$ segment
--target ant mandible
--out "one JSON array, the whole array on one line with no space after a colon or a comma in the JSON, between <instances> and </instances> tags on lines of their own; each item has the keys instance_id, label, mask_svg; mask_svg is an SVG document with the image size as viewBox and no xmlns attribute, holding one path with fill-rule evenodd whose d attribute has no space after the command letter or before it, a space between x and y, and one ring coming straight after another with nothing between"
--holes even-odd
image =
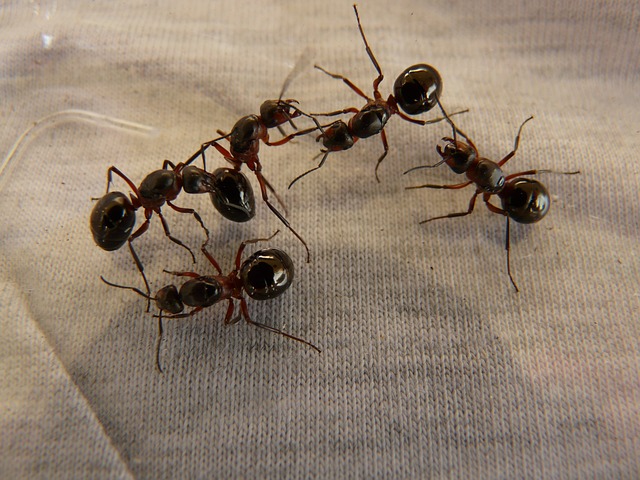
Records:
<instances>
[{"instance_id":1,"label":"ant mandible","mask_svg":"<svg viewBox=\"0 0 640 480\"><path fill-rule=\"evenodd\" d=\"M525 124L534 118L530 116L520 125L515 140L513 150L498 162L493 161L480 156L477 148L471 139L456 126L440 105L442 110L453 129L453 137L443 137L444 146L437 145L436 149L442 160L434 165L419 166L408 170L405 174L420 168L433 168L445 163L457 174L465 174L469 181L463 183L450 185L437 185L429 184L407 187L407 189L432 188L437 189L461 189L475 183L477 189L471 198L467 211L430 218L419 223L423 224L438 219L466 216L473 212L477 197L481 194L486 207L492 212L506 217L506 230L505 247L507 255L507 273L517 293L519 289L512 275L510 265L510 219L523 224L537 223L547 214L551 201L548 191L542 183L536 180L522 177L542 173L556 173L549 170L527 170L505 176L501 168L515 155L519 145L521 132ZM501 200L501 208L490 203L490 198L495 195ZM579 170L574 172L557 172L564 174L579 174ZM459 133L466 141L456 140Z\"/></svg>"},{"instance_id":2,"label":"ant mandible","mask_svg":"<svg viewBox=\"0 0 640 480\"><path fill-rule=\"evenodd\" d=\"M274 248L258 250L242 263L242 255L246 245L271 240L278 232L266 239L253 239L242 242L238 249L235 260L235 269L227 275L223 275L222 270L204 244L200 249L218 273L218 275L204 276L194 272L178 272L164 271L173 275L190 278L178 288L174 285L165 286L157 292L154 298L134 287L123 286L108 281L101 276L102 281L111 286L131 290L150 300L154 300L161 313L157 314L159 335L156 350L156 367L162 372L159 357L163 329L162 318L174 319L190 317L207 307L217 304L225 300L229 302L224 322L228 325L238 322L241 315L248 324L261 328L307 345L321 353L319 348L307 341L265 324L251 320L244 294L256 300L267 300L275 298L288 289L294 278L293 262L285 252ZM239 300L241 313L233 318L235 307L234 300ZM190 312L182 313L185 306L193 308ZM170 314L163 317L162 311Z\"/></svg>"},{"instance_id":3,"label":"ant mandible","mask_svg":"<svg viewBox=\"0 0 640 480\"><path fill-rule=\"evenodd\" d=\"M425 125L439 122L445 119L419 120L408 116L427 112L435 106L442 93L442 80L438 71L430 65L419 64L409 67L399 75L394 84L393 93L385 100L379 90L379 86L384 77L381 69L366 39L360 20L357 5L353 4L353 8L355 13L359 31L367 53L378 74L373 83L373 99L367 95L350 80L342 75L329 72L321 66L315 65L315 68L332 77L341 80L358 95L366 100L365 106L360 109L353 107L327 113L313 113L312 116L332 116L350 113L354 114L347 123L339 120L323 127L324 131L318 136L317 140L322 139L324 148L319 155L324 154L318 166L298 176L290 183L289 188L301 178L323 166L330 153L350 149L358 140L380 134L384 151L377 161L375 169L375 178L379 183L378 168L388 153L389 147L384 127L392 115L397 115L404 120L419 125ZM307 134L317 129L309 129L289 135L289 137ZM467 112L465 110L451 115Z\"/></svg>"}]
</instances>

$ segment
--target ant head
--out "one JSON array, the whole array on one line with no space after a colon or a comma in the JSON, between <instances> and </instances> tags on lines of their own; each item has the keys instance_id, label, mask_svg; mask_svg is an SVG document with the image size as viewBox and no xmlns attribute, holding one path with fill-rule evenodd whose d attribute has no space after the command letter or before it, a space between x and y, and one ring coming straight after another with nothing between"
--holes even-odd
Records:
<instances>
[{"instance_id":1,"label":"ant head","mask_svg":"<svg viewBox=\"0 0 640 480\"><path fill-rule=\"evenodd\" d=\"M466 172L477 158L477 154L476 150L466 143L447 137L442 139L441 143L436 146L436 150L446 164L457 174L461 174Z\"/></svg>"},{"instance_id":2,"label":"ant head","mask_svg":"<svg viewBox=\"0 0 640 480\"><path fill-rule=\"evenodd\" d=\"M177 289L174 285L169 285L160 289L156 294L155 299L156 305L160 310L168 312L172 314L177 314L183 312L184 306Z\"/></svg>"},{"instance_id":3,"label":"ant head","mask_svg":"<svg viewBox=\"0 0 640 480\"><path fill-rule=\"evenodd\" d=\"M268 100L262 103L260 107L260 116L264 125L268 128L272 128L277 127L301 115L300 110L292 104L299 103L294 99L279 100Z\"/></svg>"},{"instance_id":4,"label":"ant head","mask_svg":"<svg viewBox=\"0 0 640 480\"><path fill-rule=\"evenodd\" d=\"M206 193L210 192L215 188L210 174L202 169L192 165L182 168L182 175L183 189L186 193L193 194Z\"/></svg>"},{"instance_id":5,"label":"ant head","mask_svg":"<svg viewBox=\"0 0 640 480\"><path fill-rule=\"evenodd\" d=\"M208 276L201 276L189 280L182 285L179 292L179 296L184 304L193 307L208 307L214 304L220 299L223 292L223 287L216 278Z\"/></svg>"},{"instance_id":6,"label":"ant head","mask_svg":"<svg viewBox=\"0 0 640 480\"><path fill-rule=\"evenodd\" d=\"M294 278L294 268L293 263L289 256L283 251L276 249L266 249L258 251L242 263L240 274L246 293L252 298L258 300L263 300L275 298L289 288Z\"/></svg>"},{"instance_id":7,"label":"ant head","mask_svg":"<svg viewBox=\"0 0 640 480\"><path fill-rule=\"evenodd\" d=\"M90 227L95 243L104 250L109 251L113 251L118 249L126 243L130 236L135 222L135 209L130 200L122 192L110 192L103 196L95 205L91 213L90 220Z\"/></svg>"},{"instance_id":8,"label":"ant head","mask_svg":"<svg viewBox=\"0 0 640 480\"><path fill-rule=\"evenodd\" d=\"M337 120L329 126L325 128L323 133L318 136L316 140L322 139L324 147L330 151L337 150L346 150L352 147L355 141L351 133L347 124L341 120Z\"/></svg>"},{"instance_id":9,"label":"ant head","mask_svg":"<svg viewBox=\"0 0 640 480\"><path fill-rule=\"evenodd\" d=\"M442 80L438 71L434 68L425 64L419 64L410 67L400 74L394 84L394 96L397 103L406 114L413 115L420 114L431 110L437 103L442 91Z\"/></svg>"},{"instance_id":10,"label":"ant head","mask_svg":"<svg viewBox=\"0 0 640 480\"><path fill-rule=\"evenodd\" d=\"M209 190L212 203L217 210L227 219L236 222L245 222L251 219L255 216L255 198L253 190L250 183L244 174L237 170L226 168L218 168L211 175L213 188Z\"/></svg>"},{"instance_id":11,"label":"ant head","mask_svg":"<svg viewBox=\"0 0 640 480\"><path fill-rule=\"evenodd\" d=\"M521 177L508 182L503 190L499 195L502 202L502 207L507 213L510 218L517 222L526 224L538 222L547 214L551 202L549 194L545 186L537 180Z\"/></svg>"}]
</instances>

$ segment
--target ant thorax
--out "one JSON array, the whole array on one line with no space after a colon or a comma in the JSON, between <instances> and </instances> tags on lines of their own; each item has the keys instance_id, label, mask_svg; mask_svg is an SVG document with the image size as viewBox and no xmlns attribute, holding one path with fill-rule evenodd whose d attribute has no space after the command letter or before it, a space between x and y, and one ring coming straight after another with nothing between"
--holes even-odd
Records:
<instances>
[{"instance_id":1,"label":"ant thorax","mask_svg":"<svg viewBox=\"0 0 640 480\"><path fill-rule=\"evenodd\" d=\"M474 162L472 164L465 174L470 181L474 182L479 190L486 193L497 194L502 190L505 184L505 176L502 170L498 164L488 159L480 157Z\"/></svg>"},{"instance_id":2,"label":"ant thorax","mask_svg":"<svg viewBox=\"0 0 640 480\"><path fill-rule=\"evenodd\" d=\"M379 134L385 126L391 115L391 112L386 102L380 100L376 100L369 103L358 113L352 117L349 123L352 134L360 138L367 138Z\"/></svg>"},{"instance_id":3,"label":"ant thorax","mask_svg":"<svg viewBox=\"0 0 640 480\"><path fill-rule=\"evenodd\" d=\"M244 154L249 153L253 154L253 150L256 150L260 147L256 144L260 139L265 138L267 134L265 126L257 115L248 115L238 120L232 129L229 140L232 153L237 154Z\"/></svg>"},{"instance_id":4,"label":"ant thorax","mask_svg":"<svg viewBox=\"0 0 640 480\"><path fill-rule=\"evenodd\" d=\"M172 170L161 169L153 172L146 176L141 183L139 189L141 202L143 207L148 208L160 207L167 201L173 201L178 195L182 187L180 177Z\"/></svg>"}]
</instances>

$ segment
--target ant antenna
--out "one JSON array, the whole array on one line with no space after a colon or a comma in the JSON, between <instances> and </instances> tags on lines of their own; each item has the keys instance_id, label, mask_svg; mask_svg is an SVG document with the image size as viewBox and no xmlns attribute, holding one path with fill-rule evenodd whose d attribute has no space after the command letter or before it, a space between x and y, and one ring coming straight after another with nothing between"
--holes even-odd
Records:
<instances>
[{"instance_id":1,"label":"ant antenna","mask_svg":"<svg viewBox=\"0 0 640 480\"><path fill-rule=\"evenodd\" d=\"M373 81L374 95L376 98L380 98L381 96L378 90L379 85L384 78L384 76L378 63L369 45L363 30L359 16L356 3L353 6L357 21L358 27L364 43L366 51L369 57L378 73L378 77Z\"/></svg>"}]
</instances>

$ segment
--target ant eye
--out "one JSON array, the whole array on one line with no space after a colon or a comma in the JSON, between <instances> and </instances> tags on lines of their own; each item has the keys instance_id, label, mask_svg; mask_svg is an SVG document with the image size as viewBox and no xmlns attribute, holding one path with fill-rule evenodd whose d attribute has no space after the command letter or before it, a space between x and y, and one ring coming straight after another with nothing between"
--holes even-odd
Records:
<instances>
[{"instance_id":1,"label":"ant eye","mask_svg":"<svg viewBox=\"0 0 640 480\"><path fill-rule=\"evenodd\" d=\"M502 206L512 220L517 222L527 224L534 223L542 219L548 211L550 206L550 198L547 190L544 185L536 180L525 178L518 178L508 183L510 187L501 194Z\"/></svg>"},{"instance_id":2,"label":"ant eye","mask_svg":"<svg viewBox=\"0 0 640 480\"><path fill-rule=\"evenodd\" d=\"M436 105L442 90L442 80L437 70L429 65L423 64L420 64L409 67L399 75L394 84L394 96L396 101L403 111L408 114L414 115L426 112L432 109Z\"/></svg>"}]
</instances>

